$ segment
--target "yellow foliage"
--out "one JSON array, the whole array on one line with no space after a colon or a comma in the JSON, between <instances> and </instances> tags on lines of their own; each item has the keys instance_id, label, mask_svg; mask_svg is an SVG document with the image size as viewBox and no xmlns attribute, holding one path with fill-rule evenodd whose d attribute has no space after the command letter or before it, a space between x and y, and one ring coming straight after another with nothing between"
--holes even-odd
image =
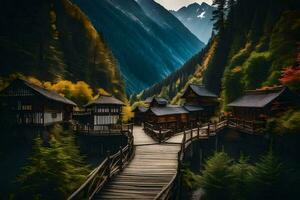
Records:
<instances>
[{"instance_id":1,"label":"yellow foliage","mask_svg":"<svg viewBox=\"0 0 300 200\"><path fill-rule=\"evenodd\" d=\"M43 83L39 80L33 77L28 77L27 80L31 83L38 86L43 87Z\"/></svg>"},{"instance_id":2,"label":"yellow foliage","mask_svg":"<svg viewBox=\"0 0 300 200\"><path fill-rule=\"evenodd\" d=\"M61 80L51 85L51 83L49 82L45 82L44 85L45 88L52 90L76 102L81 105L85 104L93 98L93 92L89 85L83 81L79 81L75 83L70 82L72 81L65 80Z\"/></svg>"},{"instance_id":3,"label":"yellow foliage","mask_svg":"<svg viewBox=\"0 0 300 200\"><path fill-rule=\"evenodd\" d=\"M132 109L133 110L138 107L147 107L147 104L143 101L138 101L134 103L133 104L131 107Z\"/></svg>"},{"instance_id":4,"label":"yellow foliage","mask_svg":"<svg viewBox=\"0 0 300 200\"><path fill-rule=\"evenodd\" d=\"M233 73L237 73L242 71L242 67L240 66L238 66L234 68L230 71Z\"/></svg>"},{"instance_id":5,"label":"yellow foliage","mask_svg":"<svg viewBox=\"0 0 300 200\"><path fill-rule=\"evenodd\" d=\"M134 112L133 114L132 109L128 101L126 101L125 106L123 108L123 122L127 122L131 120L134 116Z\"/></svg>"},{"instance_id":6,"label":"yellow foliage","mask_svg":"<svg viewBox=\"0 0 300 200\"><path fill-rule=\"evenodd\" d=\"M101 88L99 89L98 90L98 95L96 96L109 96L110 95L105 89Z\"/></svg>"},{"instance_id":7,"label":"yellow foliage","mask_svg":"<svg viewBox=\"0 0 300 200\"><path fill-rule=\"evenodd\" d=\"M74 101L80 105L84 105L85 104L89 101L93 99L93 91L89 85L83 81L78 81L75 83L72 82L67 80L61 80L55 83L48 82L43 82L33 77L27 77L26 79L31 83L39 86L49 90L54 91L59 94L65 97Z\"/></svg>"}]
</instances>

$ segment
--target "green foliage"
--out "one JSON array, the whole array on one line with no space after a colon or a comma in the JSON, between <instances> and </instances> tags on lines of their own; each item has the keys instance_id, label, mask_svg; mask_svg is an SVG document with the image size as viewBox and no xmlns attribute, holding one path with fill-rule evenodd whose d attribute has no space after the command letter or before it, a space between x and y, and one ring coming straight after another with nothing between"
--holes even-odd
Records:
<instances>
[{"instance_id":1,"label":"green foliage","mask_svg":"<svg viewBox=\"0 0 300 200\"><path fill-rule=\"evenodd\" d=\"M267 132L271 133L280 134L296 134L300 133L300 110L289 110L289 111L280 116L277 117L269 120L267 124Z\"/></svg>"},{"instance_id":2,"label":"green foliage","mask_svg":"<svg viewBox=\"0 0 300 200\"><path fill-rule=\"evenodd\" d=\"M212 200L225 199L231 199L231 193L230 195L231 188L234 182L234 177L233 175L230 167L233 161L232 160L226 153L222 152L217 152L219 153L215 153L212 157L207 160L205 165L204 166L205 170L204 170L200 180L200 184L203 189L205 190L206 194L206 198Z\"/></svg>"},{"instance_id":3,"label":"green foliage","mask_svg":"<svg viewBox=\"0 0 300 200\"><path fill-rule=\"evenodd\" d=\"M210 200L219 199L230 199L247 200L256 199L260 200L267 199L283 199L282 193L287 193L288 189L282 186L282 178L284 174L283 165L273 153L271 150L261 157L261 159L255 164L250 164L246 158L242 156L240 157L239 161L235 162L224 152L220 152L216 153L206 161L203 172L201 176L195 174L186 168L183 179L185 185L190 189L195 190L198 188L203 188L205 192L204 199Z\"/></svg>"},{"instance_id":4,"label":"green foliage","mask_svg":"<svg viewBox=\"0 0 300 200\"><path fill-rule=\"evenodd\" d=\"M261 157L260 161L256 164L252 173L254 196L258 199L284 199L282 188L283 188L283 166L276 156L274 156L273 152L270 150L267 154Z\"/></svg>"},{"instance_id":5,"label":"green foliage","mask_svg":"<svg viewBox=\"0 0 300 200\"><path fill-rule=\"evenodd\" d=\"M49 131L51 138L48 145L39 138L35 139L35 143L33 147L33 151L29 159L29 164L23 168L22 174L18 177L17 182L21 185L20 189L17 193L17 197L25 197L29 199L65 199L77 188L82 184L89 171L87 167L84 163L83 159L79 152L78 147L76 146L74 137L71 131L64 131L61 126L57 125L53 129Z\"/></svg>"},{"instance_id":6,"label":"green foliage","mask_svg":"<svg viewBox=\"0 0 300 200\"><path fill-rule=\"evenodd\" d=\"M244 157L242 155L238 162L231 166L231 168L234 178L234 180L232 192L232 198L241 200L244 199L248 199L250 195L251 189L252 180L251 177L254 167L248 163L248 160Z\"/></svg>"},{"instance_id":7,"label":"green foliage","mask_svg":"<svg viewBox=\"0 0 300 200\"><path fill-rule=\"evenodd\" d=\"M243 75L241 67L237 67L232 70L226 70L224 74L223 85L224 89L223 90L222 97L223 95L223 107L224 107L229 103L238 97L243 93L244 86L242 82L242 79Z\"/></svg>"},{"instance_id":8,"label":"green foliage","mask_svg":"<svg viewBox=\"0 0 300 200\"><path fill-rule=\"evenodd\" d=\"M200 179L201 177L198 175L197 175L190 170L191 169L186 168L185 170L184 168L183 176L183 180L182 180L185 187L186 187L191 190L196 190L196 189L201 187L200 182L201 182Z\"/></svg>"},{"instance_id":9,"label":"green foliage","mask_svg":"<svg viewBox=\"0 0 300 200\"><path fill-rule=\"evenodd\" d=\"M262 86L262 84L266 79L268 77L268 73L271 66L270 59L270 53L266 52L261 53L253 52L244 64L243 66L245 75L243 80L247 89L255 89Z\"/></svg>"}]
</instances>

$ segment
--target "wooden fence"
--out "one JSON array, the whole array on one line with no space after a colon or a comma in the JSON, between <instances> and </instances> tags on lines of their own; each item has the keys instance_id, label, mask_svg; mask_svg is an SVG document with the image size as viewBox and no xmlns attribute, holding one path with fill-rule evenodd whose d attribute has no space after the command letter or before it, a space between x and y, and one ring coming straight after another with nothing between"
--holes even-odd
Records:
<instances>
[{"instance_id":1,"label":"wooden fence","mask_svg":"<svg viewBox=\"0 0 300 200\"><path fill-rule=\"evenodd\" d=\"M107 156L102 163L89 174L86 181L82 184L80 188L75 191L67 200L71 200L92 199L97 192L102 189L105 184L109 179L111 177L118 172L123 169L126 164L131 160L134 154L134 140L133 135L132 128L130 128L126 134L128 138L128 144L124 148L120 147L120 150L116 153L112 155L108 152ZM133 127L133 124L128 126Z\"/></svg>"}]
</instances>

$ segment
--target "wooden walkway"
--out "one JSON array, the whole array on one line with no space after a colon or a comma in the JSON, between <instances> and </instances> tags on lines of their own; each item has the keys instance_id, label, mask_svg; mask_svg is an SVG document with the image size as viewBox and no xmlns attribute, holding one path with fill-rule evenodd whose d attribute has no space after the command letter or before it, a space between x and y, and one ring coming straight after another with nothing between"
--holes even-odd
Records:
<instances>
[{"instance_id":1,"label":"wooden walkway","mask_svg":"<svg viewBox=\"0 0 300 200\"><path fill-rule=\"evenodd\" d=\"M167 143L159 144L144 132L141 127L134 127L134 135L135 155L133 159L126 167L123 171L113 177L99 193L94 196L94 199L154 199L172 179L176 173L178 162L177 157L181 147L180 143L181 143L183 136L182 134L172 138L172 142L176 143L178 144L169 144Z\"/></svg>"},{"instance_id":2,"label":"wooden walkway","mask_svg":"<svg viewBox=\"0 0 300 200\"><path fill-rule=\"evenodd\" d=\"M159 143L145 133L142 127L134 126L133 131L128 131L128 146L121 148L119 152L113 155L109 155L96 169L91 172L84 184L71 195L67 200L92 199L169 199L179 190L181 182L181 174L180 172L186 148L195 140L206 139L213 136L228 125L227 121L222 121L213 125L209 124L180 133L174 135L162 143Z\"/></svg>"}]
</instances>

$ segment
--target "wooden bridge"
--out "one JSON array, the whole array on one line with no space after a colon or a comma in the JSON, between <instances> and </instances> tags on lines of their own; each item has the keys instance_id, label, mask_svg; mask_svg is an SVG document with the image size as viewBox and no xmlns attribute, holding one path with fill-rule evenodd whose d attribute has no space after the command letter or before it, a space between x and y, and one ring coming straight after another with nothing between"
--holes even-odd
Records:
<instances>
[{"instance_id":1,"label":"wooden bridge","mask_svg":"<svg viewBox=\"0 0 300 200\"><path fill-rule=\"evenodd\" d=\"M178 194L181 181L181 168L183 161L186 148L195 140L206 139L216 134L229 125L229 121L225 120L218 123L210 124L201 127L197 127L177 134L162 142L158 142L144 132L143 128L135 126L133 131L133 135L128 134L128 145L112 156L108 155L101 165L91 172L86 181L82 186L69 197L70 200L77 199L169 199Z\"/></svg>"}]
</instances>

